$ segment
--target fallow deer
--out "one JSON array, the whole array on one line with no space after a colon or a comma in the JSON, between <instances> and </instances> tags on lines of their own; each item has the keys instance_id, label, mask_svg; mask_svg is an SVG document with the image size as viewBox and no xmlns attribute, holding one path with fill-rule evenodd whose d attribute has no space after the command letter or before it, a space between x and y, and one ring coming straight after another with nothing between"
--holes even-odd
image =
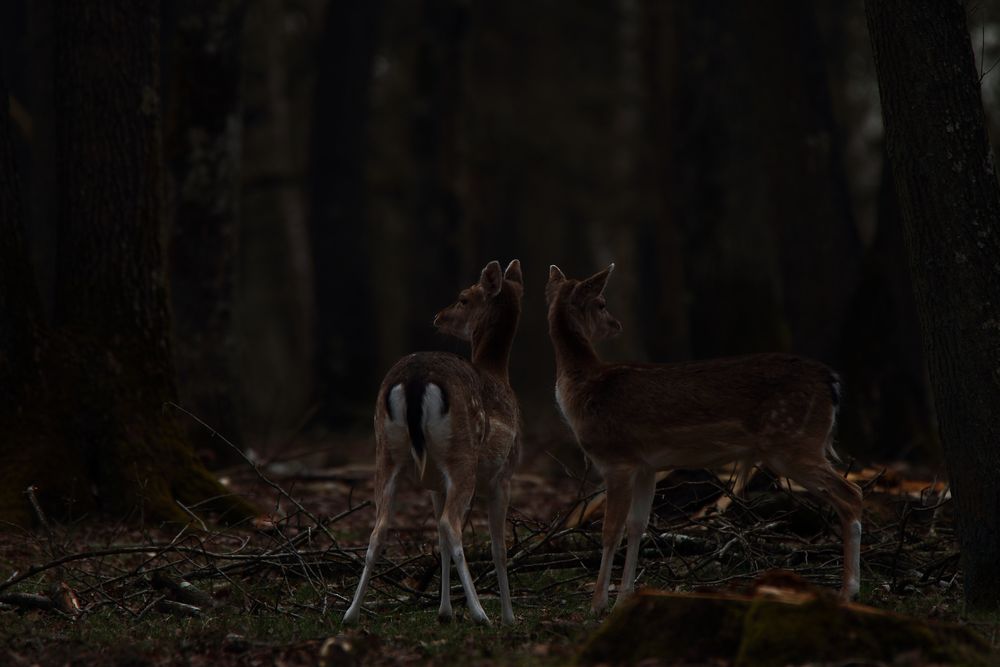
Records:
<instances>
[{"instance_id":1,"label":"fallow deer","mask_svg":"<svg viewBox=\"0 0 1000 667\"><path fill-rule=\"evenodd\" d=\"M378 392L374 421L376 439L375 490L376 518L358 588L342 622L349 624L358 620L366 590L389 527L397 481L405 470L413 473L419 485L430 491L438 529L441 563L440 621L449 621L452 616L450 593L450 562L454 560L473 621L490 624L476 592L462 548L462 523L476 490L487 497L489 530L501 601L502 620L506 624L514 623L506 567L505 522L508 508L510 479L519 454L520 415L516 397L509 383L508 366L510 351L520 315L524 284L519 261L514 259L503 272L495 260L483 269L478 283L460 292L457 301L437 314L433 324L442 332L471 342L471 363L453 354L426 351L401 358L388 372Z\"/></svg>"},{"instance_id":2,"label":"fallow deer","mask_svg":"<svg viewBox=\"0 0 1000 667\"><path fill-rule=\"evenodd\" d=\"M592 612L600 615L607 607L613 559L627 524L627 550L618 602L632 593L641 536L648 524L657 470L710 467L737 461L743 478L760 462L778 474L789 477L831 504L841 520L844 549L843 597L851 598L858 592L862 497L860 488L837 473L826 457L836 457L831 439L840 399L840 384L837 374L817 361L784 354L763 354L675 364L605 363L597 356L593 343L620 333L622 326L607 309L604 292L614 265L582 281L567 278L557 266L551 266L546 291L550 337L555 348L557 372L556 401L581 446L605 479L606 493L601 565L592 600Z\"/></svg>"}]
</instances>

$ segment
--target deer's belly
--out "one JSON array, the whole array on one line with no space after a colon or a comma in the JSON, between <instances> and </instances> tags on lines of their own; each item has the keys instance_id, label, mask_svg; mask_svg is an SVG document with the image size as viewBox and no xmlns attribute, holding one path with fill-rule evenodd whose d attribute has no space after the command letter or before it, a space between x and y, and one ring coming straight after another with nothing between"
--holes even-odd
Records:
<instances>
[{"instance_id":1,"label":"deer's belly","mask_svg":"<svg viewBox=\"0 0 1000 667\"><path fill-rule=\"evenodd\" d=\"M649 429L623 425L616 428L604 429L599 438L581 439L581 444L588 455L602 466L621 464L634 465L655 469L712 467L749 456L757 446L756 440L736 422L721 422L716 424L682 427Z\"/></svg>"}]
</instances>

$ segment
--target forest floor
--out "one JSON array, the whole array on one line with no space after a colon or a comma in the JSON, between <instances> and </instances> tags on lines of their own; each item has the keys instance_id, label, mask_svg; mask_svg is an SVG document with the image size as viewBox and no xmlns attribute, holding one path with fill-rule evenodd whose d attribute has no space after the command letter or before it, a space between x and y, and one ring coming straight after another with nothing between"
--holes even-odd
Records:
<instances>
[{"instance_id":1,"label":"forest floor","mask_svg":"<svg viewBox=\"0 0 1000 667\"><path fill-rule=\"evenodd\" d=\"M373 580L359 628L344 630L339 621L354 590L373 518L370 464L322 466L315 455L262 465L258 473L248 465L224 473L232 490L254 496L271 516L247 527L102 525L85 519L28 533L7 530L0 539L0 603L0 665L213 665L566 664L598 625L587 612L599 558L600 486L550 455L534 459L514 479L507 540L516 625L502 628L483 508L475 505L464 532L468 560L492 627L474 626L464 614L464 598L453 574L454 622L437 623L438 579L437 537L428 497L404 484L386 558ZM758 473L745 496L721 512L715 503L726 494L727 471L676 473L661 481L640 564L639 586L684 591L741 591L765 570L785 569L820 587L838 587L842 562L839 530L831 512L788 484ZM860 602L880 608L970 626L996 648L1000 635L998 619L973 621L963 614L958 556L946 486L925 472L898 466L847 470L866 489ZM364 439L336 446L357 461L368 459ZM48 568L12 583L14 576L48 564Z\"/></svg>"}]
</instances>

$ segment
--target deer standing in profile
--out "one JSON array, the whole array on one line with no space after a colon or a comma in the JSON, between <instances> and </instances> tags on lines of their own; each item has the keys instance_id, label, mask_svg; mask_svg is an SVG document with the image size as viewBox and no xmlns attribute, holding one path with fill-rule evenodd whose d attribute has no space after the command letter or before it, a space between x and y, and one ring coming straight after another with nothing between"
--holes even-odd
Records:
<instances>
[{"instance_id":1,"label":"deer standing in profile","mask_svg":"<svg viewBox=\"0 0 1000 667\"><path fill-rule=\"evenodd\" d=\"M613 265L582 281L567 278L557 266L551 266L546 291L550 335L557 358L556 402L580 444L604 478L606 489L601 565L592 600L592 611L598 615L607 608L613 558L627 525L628 542L618 602L632 593L641 536L648 524L655 487L655 472L668 469L711 467L738 461L737 489L743 484L756 464L762 463L778 474L792 479L831 504L841 521L844 550L843 598L851 598L858 592L862 499L860 488L837 473L826 457L833 456L832 433L841 397L838 375L820 362L785 354L764 354L676 364L602 363L592 344L620 333L622 326L607 309L604 293Z\"/></svg>"},{"instance_id":2,"label":"deer standing in profile","mask_svg":"<svg viewBox=\"0 0 1000 667\"><path fill-rule=\"evenodd\" d=\"M494 260L482 270L479 282L460 292L457 302L438 313L433 324L442 332L471 342L471 363L455 355L441 352L414 353L403 358L390 369L379 389L374 419L376 454L374 486L376 518L365 559L364 569L351 605L342 622L356 623L372 572L382 550L389 526L397 481L403 471L412 471L419 485L430 491L438 529L441 563L441 595L438 616L441 621L451 620L450 565L454 560L466 598L469 613L476 623L490 624L481 605L465 559L462 542L462 525L475 491L483 493L487 500L489 530L501 601L502 619L506 625L514 622L506 566L505 527L511 477L519 455L520 415L516 397L509 383L508 366L510 351L520 316L524 284L519 261L514 259L504 272Z\"/></svg>"}]
</instances>

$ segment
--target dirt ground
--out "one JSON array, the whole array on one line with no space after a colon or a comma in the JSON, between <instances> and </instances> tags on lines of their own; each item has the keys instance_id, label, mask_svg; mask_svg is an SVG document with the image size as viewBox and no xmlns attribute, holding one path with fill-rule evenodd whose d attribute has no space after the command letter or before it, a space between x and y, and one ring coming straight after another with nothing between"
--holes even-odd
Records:
<instances>
[{"instance_id":1,"label":"dirt ground","mask_svg":"<svg viewBox=\"0 0 1000 667\"><path fill-rule=\"evenodd\" d=\"M464 615L464 600L455 575L452 579L456 621L446 625L437 623L438 577L437 539L429 498L411 485L403 485L387 555L372 583L359 629L344 630L339 623L356 584L372 521L370 443L364 434L263 461L257 472L247 464L221 473L229 488L254 497L268 514L251 526L144 526L98 523L87 518L30 532L6 531L0 539L0 633L0 665L74 665L561 664L570 661L598 623L587 610L599 559L601 500L598 480L586 475L578 452L558 437L528 443L529 452L514 482L507 540L516 625L501 627L483 508L474 505L464 533L470 567L493 627L475 627ZM639 586L674 590L742 590L762 571L787 570L820 587L838 587L841 567L839 529L830 511L787 483L758 472L744 499L725 498L729 471L681 471L661 480L640 563ZM930 472L905 466L850 466L844 471L866 489L860 601L884 609L969 624L996 647L997 619L972 621L963 615L957 545L952 531L948 488Z\"/></svg>"}]
</instances>

